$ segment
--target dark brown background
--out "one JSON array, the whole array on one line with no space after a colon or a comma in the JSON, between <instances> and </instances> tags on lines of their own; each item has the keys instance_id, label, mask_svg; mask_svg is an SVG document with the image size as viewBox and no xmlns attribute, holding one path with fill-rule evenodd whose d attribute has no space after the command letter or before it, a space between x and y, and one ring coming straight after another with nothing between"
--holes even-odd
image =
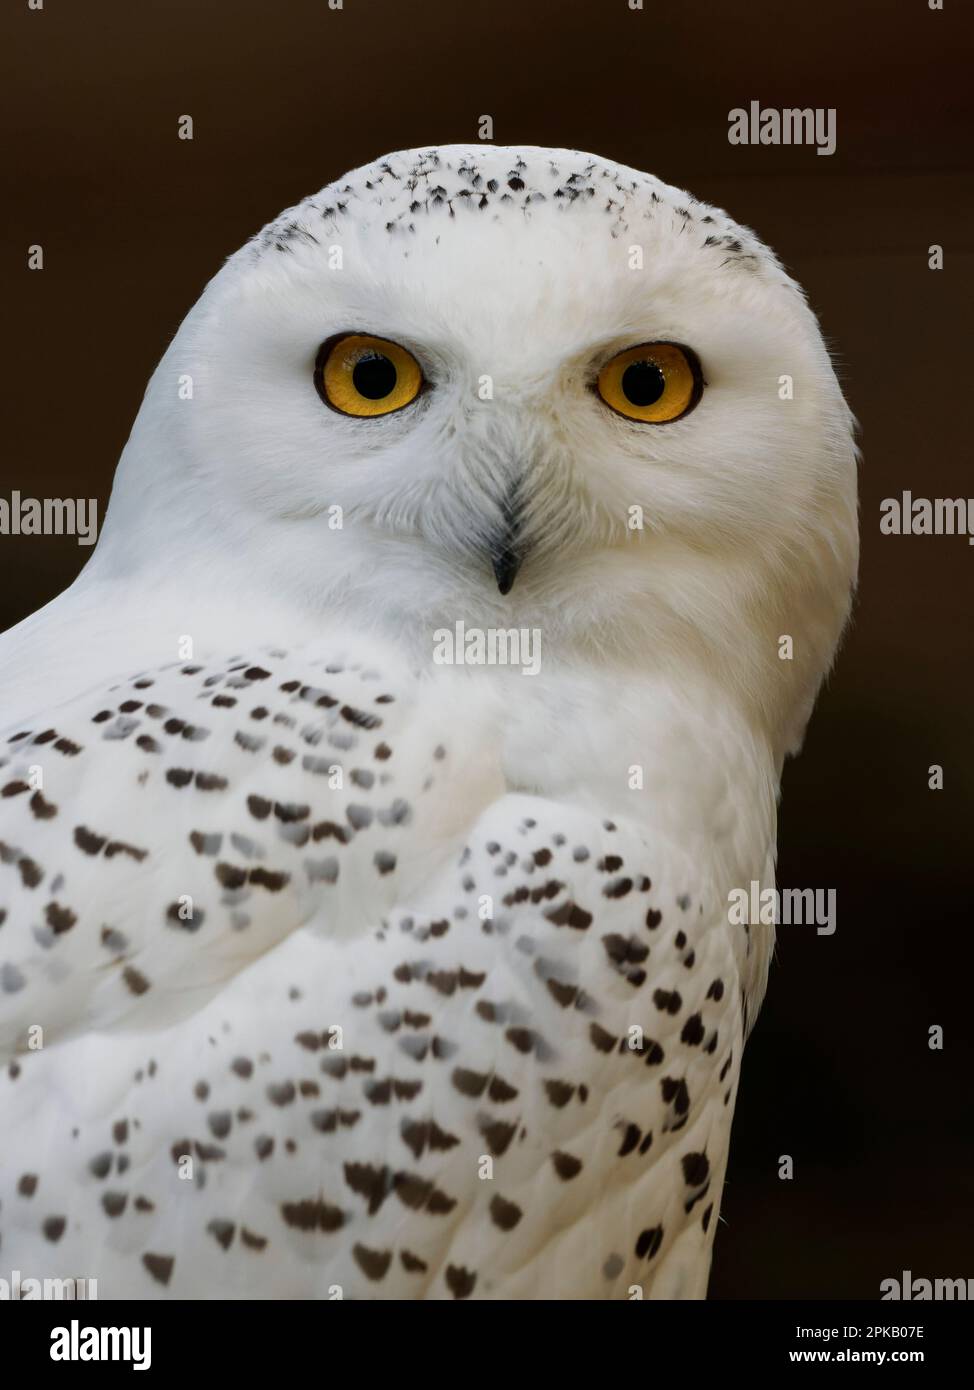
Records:
<instances>
[{"instance_id":1,"label":"dark brown background","mask_svg":"<svg viewBox=\"0 0 974 1390\"><path fill-rule=\"evenodd\" d=\"M280 209L357 164L396 147L476 139L478 116L492 114L496 142L578 146L639 166L725 207L774 245L817 308L862 430L863 574L854 625L814 720L804 756L786 772L781 822L780 883L838 889L838 932L830 939L783 927L768 1001L748 1051L712 1284L715 1297L877 1297L884 1276L972 1277L972 1056L970 624L974 551L962 537L880 537L878 502L907 488L924 497L971 496L971 79L960 3L932 13L923 0L823 0L722 7L700 0L628 10L626 0L574 3L348 0L338 13L317 0L49 0L41 13L10 0L3 15L3 96L9 235L3 260L5 422L1 493L107 498L114 467L154 363L220 260ZM0 539L0 629L20 619L69 583L89 553L67 538ZM836 107L839 149L828 159L810 148L730 147L726 112L753 99L767 106ZM45 270L26 271L26 246L44 244ZM927 1050L927 1026L944 1025L945 1051ZM927 790L929 764L944 765L945 790ZM194 142L176 139L177 117L194 116ZM927 269L929 244L945 246L946 269ZM795 1181L776 1178L781 1153L795 1157Z\"/></svg>"}]
</instances>

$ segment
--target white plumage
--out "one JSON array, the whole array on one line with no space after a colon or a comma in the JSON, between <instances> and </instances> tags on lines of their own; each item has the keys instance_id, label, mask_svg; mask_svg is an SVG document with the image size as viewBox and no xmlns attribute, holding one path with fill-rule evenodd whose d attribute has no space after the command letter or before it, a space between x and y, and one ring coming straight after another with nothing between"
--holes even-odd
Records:
<instances>
[{"instance_id":1,"label":"white plumage","mask_svg":"<svg viewBox=\"0 0 974 1390\"><path fill-rule=\"evenodd\" d=\"M775 799L782 758L795 749L847 612L857 556L852 422L802 294L752 233L652 177L570 151L445 148L379 160L284 215L225 265L186 321L156 372L119 468L103 538L76 586L0 641L6 733L0 760L0 1106L0 1229L5 1260L28 1274L97 1277L101 1296L701 1297L705 1291L743 1041L765 989L771 933L728 923L727 892L773 875ZM320 345L344 332L401 343L419 364L427 387L409 408L368 420L330 410L313 385ZM620 418L592 387L614 353L665 341L699 357L704 392L693 411L659 426ZM541 672L433 664L434 632L455 623L541 633ZM499 592L500 568L517 551L516 582Z\"/></svg>"}]
</instances>

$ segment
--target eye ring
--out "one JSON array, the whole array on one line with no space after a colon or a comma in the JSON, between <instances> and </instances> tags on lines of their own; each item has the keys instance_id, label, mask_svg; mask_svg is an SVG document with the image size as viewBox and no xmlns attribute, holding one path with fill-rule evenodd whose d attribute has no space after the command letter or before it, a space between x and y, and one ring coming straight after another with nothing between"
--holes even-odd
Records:
<instances>
[{"instance_id":1,"label":"eye ring","mask_svg":"<svg viewBox=\"0 0 974 1390\"><path fill-rule=\"evenodd\" d=\"M667 340L638 344L617 353L601 367L593 387L604 404L617 415L633 423L657 425L672 423L690 413L700 401L705 384L699 359L694 350L685 345Z\"/></svg>"},{"instance_id":2,"label":"eye ring","mask_svg":"<svg viewBox=\"0 0 974 1390\"><path fill-rule=\"evenodd\" d=\"M332 336L321 345L316 356L313 378L317 394L328 408L349 418L373 419L399 412L415 402L428 385L418 362L412 353L400 344L363 331L347 330Z\"/></svg>"}]
</instances>

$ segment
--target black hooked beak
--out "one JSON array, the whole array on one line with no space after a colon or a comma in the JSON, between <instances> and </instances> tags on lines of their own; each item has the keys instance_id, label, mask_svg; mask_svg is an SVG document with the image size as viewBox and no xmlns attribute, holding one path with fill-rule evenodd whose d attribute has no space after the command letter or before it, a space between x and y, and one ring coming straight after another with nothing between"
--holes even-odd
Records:
<instances>
[{"instance_id":1,"label":"black hooked beak","mask_svg":"<svg viewBox=\"0 0 974 1390\"><path fill-rule=\"evenodd\" d=\"M492 568L495 575L499 591L503 595L507 595L512 589L521 564L521 556L509 545L501 543L496 548L492 547L490 552Z\"/></svg>"},{"instance_id":2,"label":"black hooked beak","mask_svg":"<svg viewBox=\"0 0 974 1390\"><path fill-rule=\"evenodd\" d=\"M500 594L506 595L512 590L524 556L519 546L520 520L516 489L505 499L502 524L489 542L489 556Z\"/></svg>"}]
</instances>

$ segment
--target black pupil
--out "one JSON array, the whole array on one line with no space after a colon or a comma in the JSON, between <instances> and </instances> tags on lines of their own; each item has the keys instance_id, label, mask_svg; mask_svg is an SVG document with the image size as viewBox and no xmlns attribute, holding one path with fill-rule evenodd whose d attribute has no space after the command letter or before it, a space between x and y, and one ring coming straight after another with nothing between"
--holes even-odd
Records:
<instances>
[{"instance_id":1,"label":"black pupil","mask_svg":"<svg viewBox=\"0 0 974 1390\"><path fill-rule=\"evenodd\" d=\"M357 361L352 373L353 384L360 395L370 400L378 400L387 397L394 389L397 379L396 366L386 357L374 351L365 354Z\"/></svg>"},{"instance_id":2,"label":"black pupil","mask_svg":"<svg viewBox=\"0 0 974 1390\"><path fill-rule=\"evenodd\" d=\"M665 387L665 378L657 364L651 361L641 360L630 364L623 373L621 385L625 396L634 406L643 407L654 404L663 394Z\"/></svg>"}]
</instances>

